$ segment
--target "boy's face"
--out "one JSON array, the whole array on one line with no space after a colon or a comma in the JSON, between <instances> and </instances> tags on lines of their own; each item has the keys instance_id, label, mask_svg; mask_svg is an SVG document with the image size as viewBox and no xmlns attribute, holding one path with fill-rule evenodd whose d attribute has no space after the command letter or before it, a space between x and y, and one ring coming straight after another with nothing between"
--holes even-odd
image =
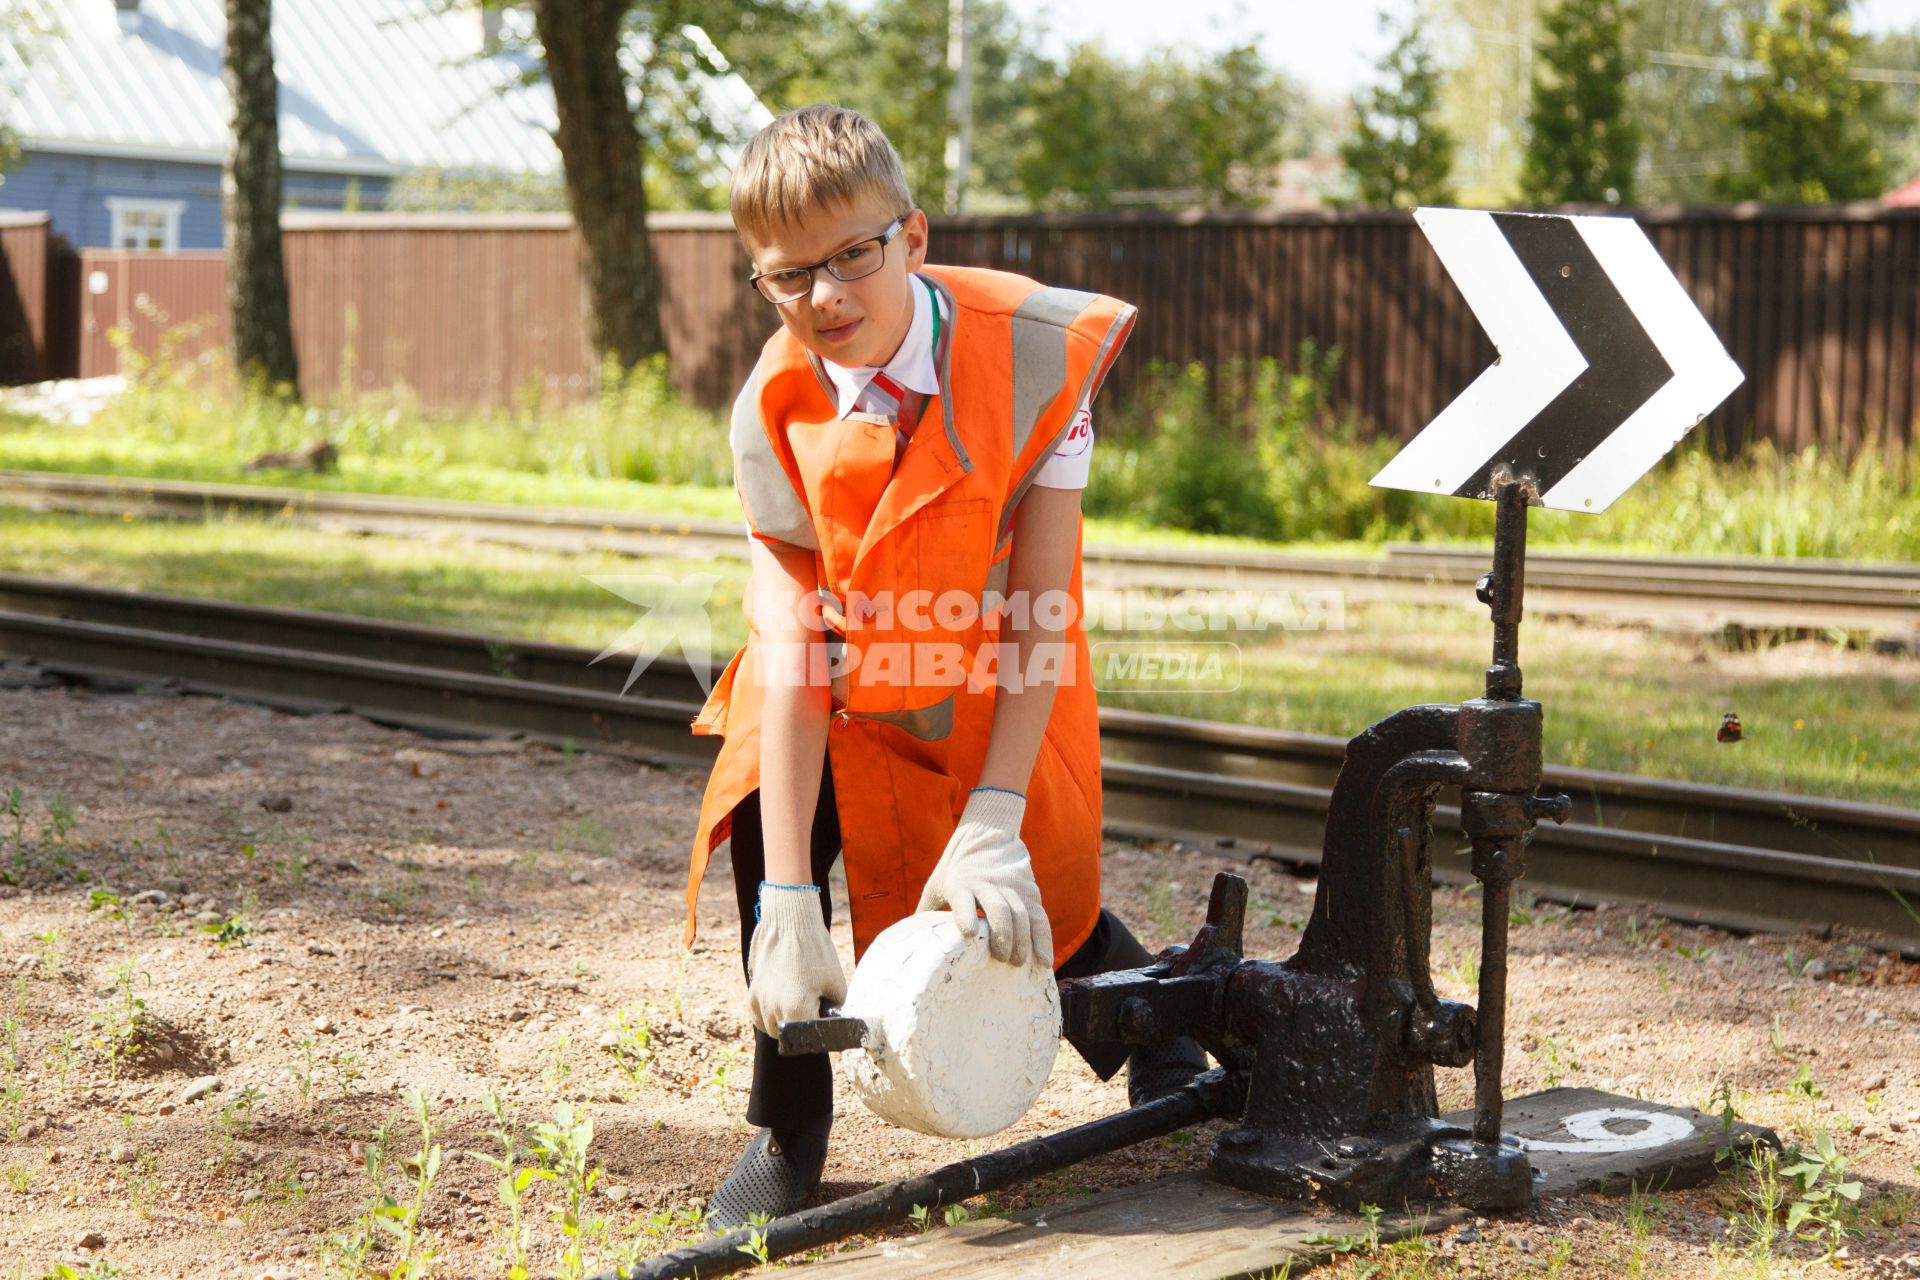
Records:
<instances>
[{"instance_id":1,"label":"boy's face","mask_svg":"<svg viewBox=\"0 0 1920 1280\"><path fill-rule=\"evenodd\" d=\"M881 269L853 281L841 281L823 266L814 270L812 293L775 306L784 325L803 345L825 359L844 366L883 365L896 353L908 330L914 312L910 274L925 264L928 220L917 208L904 218L900 229L884 248ZM742 236L756 273L812 265L857 243L883 234L895 216L889 204L873 194L849 204L820 207L801 225L778 225L763 238Z\"/></svg>"}]
</instances>

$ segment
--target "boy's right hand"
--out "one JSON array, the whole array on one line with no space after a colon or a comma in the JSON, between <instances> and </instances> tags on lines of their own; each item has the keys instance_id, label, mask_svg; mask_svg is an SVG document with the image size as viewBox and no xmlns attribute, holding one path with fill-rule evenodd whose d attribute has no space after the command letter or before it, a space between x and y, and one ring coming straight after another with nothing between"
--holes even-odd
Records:
<instances>
[{"instance_id":1,"label":"boy's right hand","mask_svg":"<svg viewBox=\"0 0 1920 1280\"><path fill-rule=\"evenodd\" d=\"M782 1022L819 1019L822 998L837 1006L845 999L847 983L823 916L819 892L810 887L783 886L762 882L759 893L759 918L749 948L749 999L751 1019L762 1032L777 1039Z\"/></svg>"}]
</instances>

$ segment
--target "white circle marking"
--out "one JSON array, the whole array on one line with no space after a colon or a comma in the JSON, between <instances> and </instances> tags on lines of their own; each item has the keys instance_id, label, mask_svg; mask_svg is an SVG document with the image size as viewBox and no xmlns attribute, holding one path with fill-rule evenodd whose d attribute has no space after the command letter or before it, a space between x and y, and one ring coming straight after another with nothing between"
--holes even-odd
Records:
<instances>
[{"instance_id":1,"label":"white circle marking","mask_svg":"<svg viewBox=\"0 0 1920 1280\"><path fill-rule=\"evenodd\" d=\"M1614 1107L1590 1110L1568 1116L1562 1122L1563 1129L1578 1141L1554 1141L1519 1138L1520 1144L1528 1150L1577 1154L1605 1154L1662 1147L1689 1137L1694 1133L1694 1124L1673 1113ZM1607 1127L1609 1122L1641 1122L1643 1128L1624 1134Z\"/></svg>"}]
</instances>

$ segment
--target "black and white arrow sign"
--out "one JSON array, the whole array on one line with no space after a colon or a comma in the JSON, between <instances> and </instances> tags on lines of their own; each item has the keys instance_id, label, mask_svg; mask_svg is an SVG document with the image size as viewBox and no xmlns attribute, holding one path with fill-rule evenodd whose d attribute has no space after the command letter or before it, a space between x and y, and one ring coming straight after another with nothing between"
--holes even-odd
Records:
<instances>
[{"instance_id":1,"label":"black and white arrow sign","mask_svg":"<svg viewBox=\"0 0 1920 1280\"><path fill-rule=\"evenodd\" d=\"M1499 353L1499 357L1371 480L1377 486L1491 499L1495 474L1531 477L1545 507L1596 512L1606 508L1741 383L1742 373L1638 225L1628 217L1544 215L1422 208L1414 216Z\"/></svg>"}]
</instances>

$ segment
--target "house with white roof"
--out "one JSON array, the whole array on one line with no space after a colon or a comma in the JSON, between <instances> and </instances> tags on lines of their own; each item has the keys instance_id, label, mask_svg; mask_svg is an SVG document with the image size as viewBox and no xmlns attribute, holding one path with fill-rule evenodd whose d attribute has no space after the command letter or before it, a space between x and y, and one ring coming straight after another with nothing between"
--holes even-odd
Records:
<instances>
[{"instance_id":1,"label":"house with white roof","mask_svg":"<svg viewBox=\"0 0 1920 1280\"><path fill-rule=\"evenodd\" d=\"M0 207L49 211L54 229L76 247L214 249L222 248L221 167L229 136L231 107L222 77L225 39L224 0L0 0L0 121L16 137L23 159L0 178ZM286 204L302 210L380 209L395 177L424 169L464 175L561 180L553 97L529 46L529 15L437 0L274 0L273 28ZM702 87L716 113L754 127L768 115L737 75Z\"/></svg>"}]
</instances>

